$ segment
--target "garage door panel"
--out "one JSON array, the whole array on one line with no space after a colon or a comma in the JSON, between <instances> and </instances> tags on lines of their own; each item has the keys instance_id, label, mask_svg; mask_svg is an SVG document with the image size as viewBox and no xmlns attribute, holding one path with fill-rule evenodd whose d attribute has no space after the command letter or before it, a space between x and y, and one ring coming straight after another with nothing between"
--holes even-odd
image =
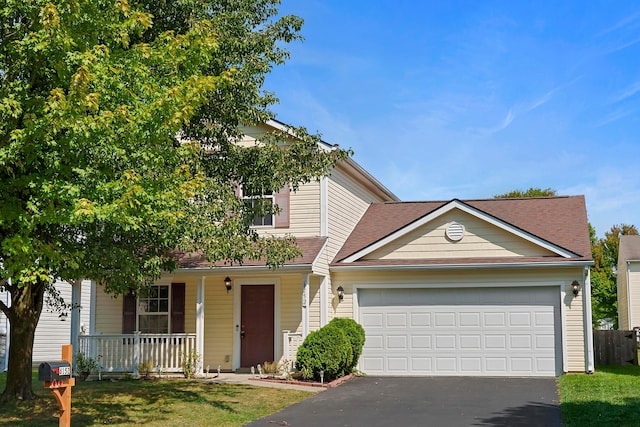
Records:
<instances>
[{"instance_id":1,"label":"garage door panel","mask_svg":"<svg viewBox=\"0 0 640 427\"><path fill-rule=\"evenodd\" d=\"M521 289L517 288L483 289L404 289L392 298L385 298L394 292L369 289L359 290L360 319L365 329L366 339L360 365L364 372L374 375L431 375L552 376L560 373L559 291L555 288ZM553 301L553 305L531 305L532 300ZM517 302L517 305L495 305L495 300ZM460 300L475 301L474 305L460 305ZM483 297L486 291L490 298ZM418 306L418 301L426 304Z\"/></svg>"},{"instance_id":2,"label":"garage door panel","mask_svg":"<svg viewBox=\"0 0 640 427\"><path fill-rule=\"evenodd\" d=\"M389 350L408 350L408 339L407 335L391 335L387 337L387 344L386 348Z\"/></svg>"}]
</instances>

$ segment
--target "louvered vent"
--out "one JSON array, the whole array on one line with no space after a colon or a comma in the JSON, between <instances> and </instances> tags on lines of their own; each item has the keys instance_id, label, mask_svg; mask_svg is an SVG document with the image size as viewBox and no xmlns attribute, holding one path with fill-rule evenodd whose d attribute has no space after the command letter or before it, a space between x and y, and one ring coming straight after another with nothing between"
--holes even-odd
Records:
<instances>
[{"instance_id":1,"label":"louvered vent","mask_svg":"<svg viewBox=\"0 0 640 427\"><path fill-rule=\"evenodd\" d=\"M446 235L450 240L455 242L460 241L464 237L465 231L465 226L457 222L451 222L446 229Z\"/></svg>"}]
</instances>

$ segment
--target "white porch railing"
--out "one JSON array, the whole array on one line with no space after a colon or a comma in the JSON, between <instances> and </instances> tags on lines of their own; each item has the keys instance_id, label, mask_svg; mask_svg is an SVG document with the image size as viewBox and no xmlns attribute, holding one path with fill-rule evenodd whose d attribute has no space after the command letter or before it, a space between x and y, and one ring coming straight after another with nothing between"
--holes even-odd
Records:
<instances>
[{"instance_id":1,"label":"white porch railing","mask_svg":"<svg viewBox=\"0 0 640 427\"><path fill-rule=\"evenodd\" d=\"M303 341L303 337L302 333L295 332L291 332L288 330L283 330L283 350L282 359L287 360L291 362L295 362L296 358L297 351Z\"/></svg>"},{"instance_id":2,"label":"white porch railing","mask_svg":"<svg viewBox=\"0 0 640 427\"><path fill-rule=\"evenodd\" d=\"M100 364L102 372L132 372L137 376L139 364L149 361L153 362L154 370L157 366L164 372L181 372L184 356L196 350L196 334L147 334L135 333L133 334L115 334L79 335L79 351L86 356L94 359Z\"/></svg>"}]
</instances>

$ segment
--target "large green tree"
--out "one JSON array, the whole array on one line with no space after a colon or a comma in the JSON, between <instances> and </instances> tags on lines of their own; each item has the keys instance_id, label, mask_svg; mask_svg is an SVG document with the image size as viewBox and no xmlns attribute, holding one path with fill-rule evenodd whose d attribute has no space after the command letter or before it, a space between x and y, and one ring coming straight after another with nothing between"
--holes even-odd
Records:
<instances>
[{"instance_id":1,"label":"large green tree","mask_svg":"<svg viewBox=\"0 0 640 427\"><path fill-rule=\"evenodd\" d=\"M63 0L43 1L5 0L0 7L0 288L11 292L11 307L0 302L0 308L10 320L12 336L7 381L1 400L33 399L31 375L33 337L46 295L54 295L53 280L94 279L115 295L145 288L164 271L176 267L175 251L201 251L212 261L240 262L246 257L263 259L273 267L298 254L292 239L263 239L247 226L254 214L277 207L255 204L250 208L236 197L235 186L242 185L258 191L275 191L288 184L294 188L325 173L348 152L323 149L317 138L299 128L266 137L259 146L243 147L234 143L243 125L263 122L271 116L267 108L277 100L262 89L265 74L288 57L281 44L298 39L302 20L295 16L278 16L278 0L142 0Z\"/></svg>"},{"instance_id":2,"label":"large green tree","mask_svg":"<svg viewBox=\"0 0 640 427\"><path fill-rule=\"evenodd\" d=\"M536 187L531 187L526 190L515 190L502 194L494 195L494 198L524 198L557 196L557 191L553 189L549 188L543 189Z\"/></svg>"},{"instance_id":3,"label":"large green tree","mask_svg":"<svg viewBox=\"0 0 640 427\"><path fill-rule=\"evenodd\" d=\"M590 226L590 232L592 253L594 265L591 269L592 305L594 327L598 325L600 320L609 319L613 321L615 329L618 324L617 301L616 274L620 236L625 235L638 235L638 230L634 225L624 224L613 225L608 231L606 231L603 238L597 238L595 229Z\"/></svg>"}]
</instances>

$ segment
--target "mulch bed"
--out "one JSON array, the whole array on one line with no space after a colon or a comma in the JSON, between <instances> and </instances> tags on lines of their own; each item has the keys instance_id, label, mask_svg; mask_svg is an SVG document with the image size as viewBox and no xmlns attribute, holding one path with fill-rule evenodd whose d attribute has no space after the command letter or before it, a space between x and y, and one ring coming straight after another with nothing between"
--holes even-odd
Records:
<instances>
[{"instance_id":1,"label":"mulch bed","mask_svg":"<svg viewBox=\"0 0 640 427\"><path fill-rule=\"evenodd\" d=\"M355 377L355 374L350 374L343 377L337 379L333 381L327 383L323 383L311 381L291 380L286 380L271 378L250 378L250 380L256 381L271 382L285 384L301 385L303 386L316 387L331 388L336 387L341 384Z\"/></svg>"}]
</instances>

